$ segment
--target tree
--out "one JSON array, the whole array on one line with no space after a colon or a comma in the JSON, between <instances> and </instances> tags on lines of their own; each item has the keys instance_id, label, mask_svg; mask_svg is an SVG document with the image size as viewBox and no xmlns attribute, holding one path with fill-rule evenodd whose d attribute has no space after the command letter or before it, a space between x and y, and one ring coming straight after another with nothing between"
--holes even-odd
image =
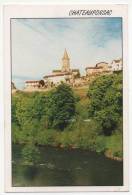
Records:
<instances>
[{"instance_id":1,"label":"tree","mask_svg":"<svg viewBox=\"0 0 132 195\"><path fill-rule=\"evenodd\" d=\"M37 119L39 123L39 120L45 115L46 105L47 100L45 95L41 93L35 93L31 95L28 94L22 95L21 94L17 100L16 112L16 116L18 121L21 126L23 126L26 121L26 124L29 120L29 122L33 121Z\"/></svg>"},{"instance_id":2,"label":"tree","mask_svg":"<svg viewBox=\"0 0 132 195\"><path fill-rule=\"evenodd\" d=\"M40 80L39 82L39 86L42 87L46 86L45 85L45 84L44 80Z\"/></svg>"},{"instance_id":3,"label":"tree","mask_svg":"<svg viewBox=\"0 0 132 195\"><path fill-rule=\"evenodd\" d=\"M46 119L45 121L46 115L46 110L47 98L45 94L44 93L40 93L34 92L36 93L27 94L29 93L17 93L12 99L12 126L13 138L14 142L18 142L23 143L23 142L28 143L31 139L35 145L36 142L36 137L38 136L39 132L45 128L46 124Z\"/></svg>"},{"instance_id":4,"label":"tree","mask_svg":"<svg viewBox=\"0 0 132 195\"><path fill-rule=\"evenodd\" d=\"M47 114L49 122L49 125L54 128L62 130L67 126L74 115L75 113L75 98L72 89L67 85L63 83L59 85L55 90L51 92L49 96L49 100L47 110Z\"/></svg>"},{"instance_id":5,"label":"tree","mask_svg":"<svg viewBox=\"0 0 132 195\"><path fill-rule=\"evenodd\" d=\"M118 122L122 116L122 100L122 73L118 74L116 74L101 76L95 79L93 83L92 82L89 88L88 94L87 94L90 99L90 102L88 108L88 113L89 117L93 118L99 125L100 129L99 133L100 132L105 135L111 135L113 131L117 128L118 124Z\"/></svg>"},{"instance_id":6,"label":"tree","mask_svg":"<svg viewBox=\"0 0 132 195\"><path fill-rule=\"evenodd\" d=\"M12 98L11 105L11 117L12 123L14 123L18 124L17 115L16 114L17 102L17 98L13 96Z\"/></svg>"}]
</instances>

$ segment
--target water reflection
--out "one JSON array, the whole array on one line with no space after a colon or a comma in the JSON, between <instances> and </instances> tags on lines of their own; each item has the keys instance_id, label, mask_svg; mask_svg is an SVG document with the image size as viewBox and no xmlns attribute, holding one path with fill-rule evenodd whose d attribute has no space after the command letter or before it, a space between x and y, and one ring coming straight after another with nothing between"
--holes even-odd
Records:
<instances>
[{"instance_id":1,"label":"water reflection","mask_svg":"<svg viewBox=\"0 0 132 195\"><path fill-rule=\"evenodd\" d=\"M39 149L41 157L40 162L36 165L30 165L30 166L22 164L21 147L16 145L13 148L13 161L16 163L13 163L13 186L80 186L117 186L121 186L123 182L123 178L122 163L108 159L103 156L92 152L77 150L70 150L62 149L47 147L42 147Z\"/></svg>"}]
</instances>

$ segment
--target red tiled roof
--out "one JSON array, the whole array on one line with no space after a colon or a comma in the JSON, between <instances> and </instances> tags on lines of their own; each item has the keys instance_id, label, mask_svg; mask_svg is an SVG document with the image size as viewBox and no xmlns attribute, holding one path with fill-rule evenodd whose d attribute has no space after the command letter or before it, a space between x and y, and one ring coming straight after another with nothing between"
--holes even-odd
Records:
<instances>
[{"instance_id":1,"label":"red tiled roof","mask_svg":"<svg viewBox=\"0 0 132 195\"><path fill-rule=\"evenodd\" d=\"M109 64L106 62L100 62L96 64L96 66L102 63Z\"/></svg>"},{"instance_id":2,"label":"red tiled roof","mask_svg":"<svg viewBox=\"0 0 132 195\"><path fill-rule=\"evenodd\" d=\"M122 60L118 59L120 60L112 60L115 61L117 63L118 63Z\"/></svg>"},{"instance_id":3,"label":"red tiled roof","mask_svg":"<svg viewBox=\"0 0 132 195\"><path fill-rule=\"evenodd\" d=\"M61 72L61 70L54 70L51 72Z\"/></svg>"},{"instance_id":4,"label":"red tiled roof","mask_svg":"<svg viewBox=\"0 0 132 195\"><path fill-rule=\"evenodd\" d=\"M39 83L39 81L38 81L28 80L30 81L25 81L25 83Z\"/></svg>"}]
</instances>

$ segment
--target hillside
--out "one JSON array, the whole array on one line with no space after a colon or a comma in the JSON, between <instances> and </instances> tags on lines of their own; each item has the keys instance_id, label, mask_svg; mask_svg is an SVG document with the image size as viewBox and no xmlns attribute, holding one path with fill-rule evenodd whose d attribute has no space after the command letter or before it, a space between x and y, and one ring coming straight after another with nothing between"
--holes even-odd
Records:
<instances>
[{"instance_id":1,"label":"hillside","mask_svg":"<svg viewBox=\"0 0 132 195\"><path fill-rule=\"evenodd\" d=\"M85 87L75 88L73 89L68 86L64 84L61 85L51 91L47 92L35 92L31 93L23 92L17 92L12 95L12 121L13 143L20 143L36 145L49 145L63 147L74 148L78 148L90 150L98 152L103 152L107 156L114 159L118 160L122 159L122 93L122 73L117 74L109 75L97 77L89 86Z\"/></svg>"}]
</instances>

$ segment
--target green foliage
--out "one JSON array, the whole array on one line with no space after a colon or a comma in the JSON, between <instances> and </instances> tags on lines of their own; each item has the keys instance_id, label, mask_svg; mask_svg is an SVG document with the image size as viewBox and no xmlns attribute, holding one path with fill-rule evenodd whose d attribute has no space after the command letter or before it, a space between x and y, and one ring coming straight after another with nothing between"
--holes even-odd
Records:
<instances>
[{"instance_id":1,"label":"green foliage","mask_svg":"<svg viewBox=\"0 0 132 195\"><path fill-rule=\"evenodd\" d=\"M94 151L95 149L95 145L97 134L97 128L95 123L92 122L94 121L89 122L85 122L80 118L78 118L75 122L70 125L61 135L61 143L65 145L63 146L69 146L75 148L80 148L92 150Z\"/></svg>"},{"instance_id":2,"label":"green foliage","mask_svg":"<svg viewBox=\"0 0 132 195\"><path fill-rule=\"evenodd\" d=\"M86 88L74 89L75 93L73 91L70 87L63 83L53 90L49 92L38 92L30 93L18 92L12 96L12 139L13 143L25 144L22 154L25 162L30 164L37 163L39 155L36 145L48 145L73 148L80 148L98 152L102 152L110 154L111 156L122 157L122 132L123 128L122 103L122 73L97 77L90 85L88 90L88 85ZM87 89L88 91L86 96Z\"/></svg>"},{"instance_id":3,"label":"green foliage","mask_svg":"<svg viewBox=\"0 0 132 195\"><path fill-rule=\"evenodd\" d=\"M106 146L107 151L111 153L111 155L117 157L122 158L123 156L123 139L122 134L116 133L113 135L109 137L111 138L107 139Z\"/></svg>"},{"instance_id":4,"label":"green foliage","mask_svg":"<svg viewBox=\"0 0 132 195\"><path fill-rule=\"evenodd\" d=\"M68 85L61 83L55 90L54 92L53 90L49 96L48 106L47 110L47 114L50 126L56 129L58 129L62 130L68 125L70 121L73 117L75 113L75 98L72 90Z\"/></svg>"},{"instance_id":5,"label":"green foliage","mask_svg":"<svg viewBox=\"0 0 132 195\"><path fill-rule=\"evenodd\" d=\"M16 124L18 123L12 122L12 142L15 143L21 143L20 140L22 141L22 137L21 132L18 125Z\"/></svg>"},{"instance_id":6,"label":"green foliage","mask_svg":"<svg viewBox=\"0 0 132 195\"><path fill-rule=\"evenodd\" d=\"M12 112L11 119L13 123L18 124L16 113L17 103L17 99L14 95L12 98L12 101L11 106Z\"/></svg>"},{"instance_id":7,"label":"green foliage","mask_svg":"<svg viewBox=\"0 0 132 195\"><path fill-rule=\"evenodd\" d=\"M87 119L88 117L87 106L88 108L89 99L87 98L83 99L85 98L81 99L80 101L76 102L76 115L77 115L83 119Z\"/></svg>"},{"instance_id":8,"label":"green foliage","mask_svg":"<svg viewBox=\"0 0 132 195\"><path fill-rule=\"evenodd\" d=\"M40 131L39 131L36 137L36 143L40 145L56 145L54 146L59 145L59 141L58 138L59 132L51 129L45 129Z\"/></svg>"},{"instance_id":9,"label":"green foliage","mask_svg":"<svg viewBox=\"0 0 132 195\"><path fill-rule=\"evenodd\" d=\"M101 152L105 152L106 148L106 143L107 141L105 136L98 136L96 137L95 146L95 151L100 153Z\"/></svg>"},{"instance_id":10,"label":"green foliage","mask_svg":"<svg viewBox=\"0 0 132 195\"><path fill-rule=\"evenodd\" d=\"M18 92L17 94L12 97L12 122L13 142L16 143L29 143L31 139L33 143L44 144L50 144L53 140L54 139L59 139L54 137L54 131L50 130L53 126L53 128L59 130L63 130L70 122L75 113L75 100L73 92L70 87L64 84L62 84L59 86L53 91L47 94L41 92L27 93Z\"/></svg>"},{"instance_id":11,"label":"green foliage","mask_svg":"<svg viewBox=\"0 0 132 195\"><path fill-rule=\"evenodd\" d=\"M27 94L25 95L21 94L21 95L17 97L16 109L16 113L17 119L19 124L23 126L24 123L28 121L33 121L35 119L40 120L45 114L45 107L47 100L45 95L41 93L33 93L32 95ZM13 113L12 114L13 116Z\"/></svg>"},{"instance_id":12,"label":"green foliage","mask_svg":"<svg viewBox=\"0 0 132 195\"><path fill-rule=\"evenodd\" d=\"M37 134L37 133L40 129L42 130L46 124L45 118L46 114L46 111L47 97L45 94L41 93L34 93L30 94L26 93L18 93L12 97L12 118L13 140L16 144L17 142L22 143L29 143L30 139L31 140L34 142L35 142L35 138Z\"/></svg>"},{"instance_id":13,"label":"green foliage","mask_svg":"<svg viewBox=\"0 0 132 195\"><path fill-rule=\"evenodd\" d=\"M118 74L114 74L105 76L97 77L99 78L95 79L93 83L91 83L87 96L90 98L90 102L88 108L88 116L94 118L97 123L99 124L100 128L100 132L105 135L111 135L113 131L117 128L118 124L118 122L122 116L122 108L123 110L122 101L123 103L122 96L122 73Z\"/></svg>"}]
</instances>

